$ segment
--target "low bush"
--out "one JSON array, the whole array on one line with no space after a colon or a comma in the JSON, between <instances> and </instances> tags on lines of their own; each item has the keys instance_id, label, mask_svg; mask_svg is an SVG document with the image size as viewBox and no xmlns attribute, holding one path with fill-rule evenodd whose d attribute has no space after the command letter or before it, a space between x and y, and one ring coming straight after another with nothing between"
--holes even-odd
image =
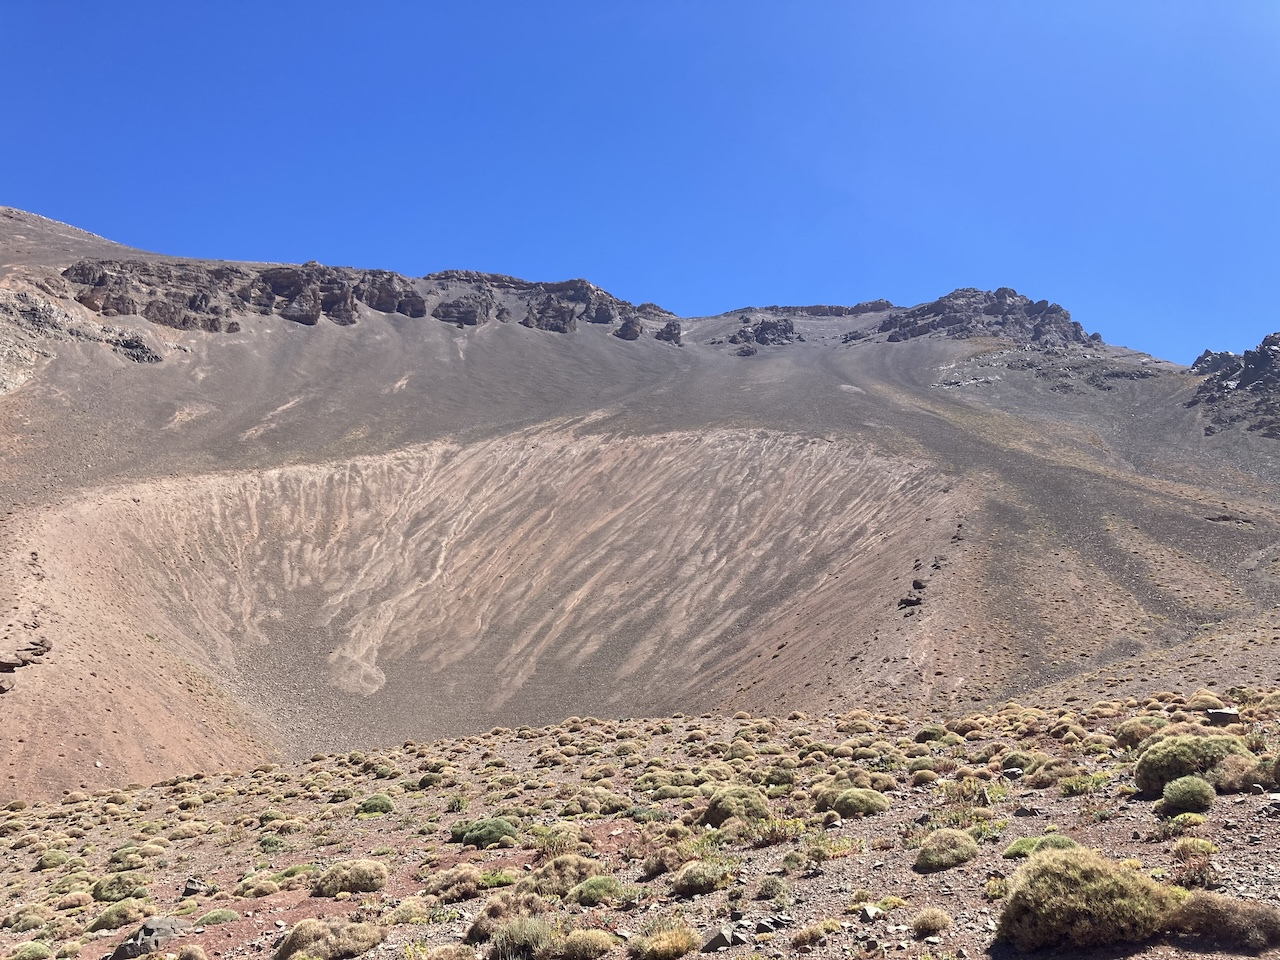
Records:
<instances>
[{"instance_id":1,"label":"low bush","mask_svg":"<svg viewBox=\"0 0 1280 960\"><path fill-rule=\"evenodd\" d=\"M480 849L485 849L499 842L505 837L516 837L519 831L509 820L500 817L469 821L461 821L453 825L451 832L452 842L459 842L465 845L473 845Z\"/></svg>"},{"instance_id":2,"label":"low bush","mask_svg":"<svg viewBox=\"0 0 1280 960\"><path fill-rule=\"evenodd\" d=\"M694 860L684 865L672 878L672 891L676 896L687 897L706 894L728 886L732 877L732 872L726 864L704 860Z\"/></svg>"},{"instance_id":3,"label":"low bush","mask_svg":"<svg viewBox=\"0 0 1280 960\"><path fill-rule=\"evenodd\" d=\"M318 960L344 960L364 953L381 943L384 935L380 927L371 923L351 923L338 918L325 919L304 919L298 922L286 936L274 955L275 960L285 960L296 955L301 955Z\"/></svg>"},{"instance_id":4,"label":"low bush","mask_svg":"<svg viewBox=\"0 0 1280 960\"><path fill-rule=\"evenodd\" d=\"M1172 914L1170 925L1174 930L1204 938L1222 948L1256 951L1280 945L1280 908L1270 904L1238 900L1205 891L1198 890L1191 893L1187 898Z\"/></svg>"},{"instance_id":5,"label":"low bush","mask_svg":"<svg viewBox=\"0 0 1280 960\"><path fill-rule=\"evenodd\" d=\"M591 877L582 881L568 891L566 898L585 907L595 907L601 904L618 898L622 892L622 885L616 877L601 875Z\"/></svg>"},{"instance_id":6,"label":"low bush","mask_svg":"<svg viewBox=\"0 0 1280 960\"><path fill-rule=\"evenodd\" d=\"M224 908L211 910L197 919L196 924L200 926L212 926L232 922L240 919L240 915L234 910Z\"/></svg>"},{"instance_id":7,"label":"low bush","mask_svg":"<svg viewBox=\"0 0 1280 960\"><path fill-rule=\"evenodd\" d=\"M1181 777L1207 773L1228 756L1235 754L1245 754L1249 752L1243 738L1227 735L1206 735L1179 734L1157 741L1147 748L1138 759L1134 772L1135 784L1140 791L1149 796L1159 795L1168 783Z\"/></svg>"},{"instance_id":8,"label":"low bush","mask_svg":"<svg viewBox=\"0 0 1280 960\"><path fill-rule=\"evenodd\" d=\"M516 886L516 891L520 893L533 893L545 896L563 896L576 885L603 872L603 865L598 861L575 854L567 854L557 857L537 869L520 881Z\"/></svg>"},{"instance_id":9,"label":"low bush","mask_svg":"<svg viewBox=\"0 0 1280 960\"><path fill-rule=\"evenodd\" d=\"M143 874L134 872L110 873L93 884L91 894L95 900L103 902L115 902L130 898L145 898L147 894L146 887L147 879Z\"/></svg>"},{"instance_id":10,"label":"low bush","mask_svg":"<svg viewBox=\"0 0 1280 960\"><path fill-rule=\"evenodd\" d=\"M915 870L922 872L934 872L956 867L974 858L978 852L978 846L974 838L964 831L948 828L944 828L935 831L927 836L919 849L915 863Z\"/></svg>"},{"instance_id":11,"label":"low bush","mask_svg":"<svg viewBox=\"0 0 1280 960\"><path fill-rule=\"evenodd\" d=\"M358 807L358 814L367 816L374 815L389 814L394 811L394 804L390 797L384 794L373 794L365 799Z\"/></svg>"},{"instance_id":12,"label":"low bush","mask_svg":"<svg viewBox=\"0 0 1280 960\"><path fill-rule=\"evenodd\" d=\"M471 925L466 936L467 942L474 943L487 941L500 926L514 918L535 916L547 912L548 902L535 893L523 893L512 890L504 890L487 901Z\"/></svg>"},{"instance_id":13,"label":"low bush","mask_svg":"<svg viewBox=\"0 0 1280 960\"><path fill-rule=\"evenodd\" d=\"M1033 857L1015 873L1001 913L996 938L1025 951L1051 946L1098 947L1119 943L1144 941L1162 929L1175 901L1171 892L1144 875L1116 864L1089 849L1049 850Z\"/></svg>"},{"instance_id":14,"label":"low bush","mask_svg":"<svg viewBox=\"0 0 1280 960\"><path fill-rule=\"evenodd\" d=\"M358 893L375 892L385 887L388 877L387 867L379 861L363 859L336 863L329 867L312 885L311 892L312 897L335 897L340 893Z\"/></svg>"},{"instance_id":15,"label":"low bush","mask_svg":"<svg viewBox=\"0 0 1280 960\"><path fill-rule=\"evenodd\" d=\"M1181 813L1202 813L1208 811L1216 798L1216 792L1212 784L1198 776L1188 775L1170 781L1163 787L1163 801L1162 814L1175 815Z\"/></svg>"},{"instance_id":16,"label":"low bush","mask_svg":"<svg viewBox=\"0 0 1280 960\"><path fill-rule=\"evenodd\" d=\"M150 908L138 899L129 898L117 901L105 910L87 926L87 930L91 932L115 930L130 924L139 922L149 915Z\"/></svg>"},{"instance_id":17,"label":"low bush","mask_svg":"<svg viewBox=\"0 0 1280 960\"><path fill-rule=\"evenodd\" d=\"M711 796L709 804L701 817L701 823L718 828L731 818L750 821L767 819L770 814L768 804L764 794L754 787L736 786L718 789Z\"/></svg>"},{"instance_id":18,"label":"low bush","mask_svg":"<svg viewBox=\"0 0 1280 960\"><path fill-rule=\"evenodd\" d=\"M481 872L474 864L464 863L446 870L430 874L422 878L424 883L423 892L429 895L438 897L441 902L449 903L467 900L479 895L482 876Z\"/></svg>"},{"instance_id":19,"label":"low bush","mask_svg":"<svg viewBox=\"0 0 1280 960\"><path fill-rule=\"evenodd\" d=\"M830 807L843 818L863 817L886 811L889 807L889 800L881 793L871 789L851 788L838 793Z\"/></svg>"},{"instance_id":20,"label":"low bush","mask_svg":"<svg viewBox=\"0 0 1280 960\"><path fill-rule=\"evenodd\" d=\"M565 960L593 960L611 951L618 943L617 937L605 930L597 929L578 929L570 932L562 944L561 952Z\"/></svg>"},{"instance_id":21,"label":"low bush","mask_svg":"<svg viewBox=\"0 0 1280 960\"><path fill-rule=\"evenodd\" d=\"M950 928L953 922L952 918L946 911L931 907L920 910L912 919L911 926L913 934L918 938L936 935Z\"/></svg>"},{"instance_id":22,"label":"low bush","mask_svg":"<svg viewBox=\"0 0 1280 960\"><path fill-rule=\"evenodd\" d=\"M676 960L694 950L700 945L697 933L680 917L665 917L652 922L641 935L633 937L627 944L628 954L636 960Z\"/></svg>"},{"instance_id":23,"label":"low bush","mask_svg":"<svg viewBox=\"0 0 1280 960\"><path fill-rule=\"evenodd\" d=\"M490 960L535 960L538 956L547 952L551 945L553 937L553 929L547 921L538 916L520 916L507 921L495 930L492 936L489 956Z\"/></svg>"}]
</instances>

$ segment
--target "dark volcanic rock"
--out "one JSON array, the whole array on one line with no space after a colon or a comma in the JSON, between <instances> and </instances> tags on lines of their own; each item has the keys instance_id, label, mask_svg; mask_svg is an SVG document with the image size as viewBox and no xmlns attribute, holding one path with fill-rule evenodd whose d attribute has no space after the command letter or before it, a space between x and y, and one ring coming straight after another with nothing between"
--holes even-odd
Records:
<instances>
[{"instance_id":1,"label":"dark volcanic rock","mask_svg":"<svg viewBox=\"0 0 1280 960\"><path fill-rule=\"evenodd\" d=\"M682 328L681 323L677 320L670 320L658 331L654 335L656 339L673 343L677 345L682 345Z\"/></svg>"},{"instance_id":2,"label":"dark volcanic rock","mask_svg":"<svg viewBox=\"0 0 1280 960\"><path fill-rule=\"evenodd\" d=\"M1071 320L1069 312L1060 306L1044 300L1033 301L1008 287L992 292L963 287L939 299L885 319L878 328L878 333L887 333L889 342L899 342L934 333L960 339L982 336L997 337L1044 346L1059 346L1100 342L1101 337L1087 335L1079 323Z\"/></svg>"},{"instance_id":3,"label":"dark volcanic rock","mask_svg":"<svg viewBox=\"0 0 1280 960\"><path fill-rule=\"evenodd\" d=\"M626 318L623 322L619 330L614 332L614 336L624 340L632 341L638 339L643 332L644 328L638 316L633 315Z\"/></svg>"},{"instance_id":4,"label":"dark volcanic rock","mask_svg":"<svg viewBox=\"0 0 1280 960\"><path fill-rule=\"evenodd\" d=\"M1208 421L1204 429L1206 436L1225 428L1238 425L1251 432L1258 432L1271 439L1280 439L1280 331L1266 336L1257 349L1247 351L1240 357L1227 353L1211 354L1208 350L1197 360L1192 372L1211 371L1187 406L1202 406L1203 414Z\"/></svg>"}]
</instances>

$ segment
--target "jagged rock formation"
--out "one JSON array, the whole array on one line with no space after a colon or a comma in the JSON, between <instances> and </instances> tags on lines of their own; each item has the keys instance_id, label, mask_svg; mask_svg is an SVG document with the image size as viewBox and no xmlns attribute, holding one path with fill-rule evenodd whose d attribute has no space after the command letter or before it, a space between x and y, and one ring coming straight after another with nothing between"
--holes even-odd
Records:
<instances>
[{"instance_id":1,"label":"jagged rock formation","mask_svg":"<svg viewBox=\"0 0 1280 960\"><path fill-rule=\"evenodd\" d=\"M414 319L428 316L461 326L477 326L493 321L514 321L532 328L562 333L572 331L580 321L618 326L621 339L636 339L643 330L643 318L665 323L675 315L651 303L634 306L581 279L543 284L470 271L443 271L416 280L388 271L329 267L317 263L260 267L245 265L140 259L118 260L81 259L62 271L61 278L44 278L44 290L52 295L72 299L103 317L142 316L153 323L173 329L236 333L241 329L240 321L229 318L250 315L277 316L304 325L315 325L323 318L341 326L359 322L358 306Z\"/></svg>"},{"instance_id":2,"label":"jagged rock formation","mask_svg":"<svg viewBox=\"0 0 1280 960\"><path fill-rule=\"evenodd\" d=\"M951 338L994 337L1007 338L1019 343L1032 343L1047 346L1101 342L1100 334L1089 336L1078 322L1072 321L1068 310L1046 300L1034 301L1009 288L1000 288L993 292L963 287L939 299L885 319L876 332L887 333L890 343L907 340L933 333L941 333Z\"/></svg>"},{"instance_id":3,"label":"jagged rock formation","mask_svg":"<svg viewBox=\"0 0 1280 960\"><path fill-rule=\"evenodd\" d=\"M1266 336L1256 349L1246 351L1242 356L1227 352L1214 353L1207 350L1196 360L1191 372L1207 376L1187 406L1203 406L1204 414L1209 421L1204 427L1205 435L1211 435L1229 426L1241 423L1248 432L1259 432L1267 438L1280 439L1280 331Z\"/></svg>"}]
</instances>

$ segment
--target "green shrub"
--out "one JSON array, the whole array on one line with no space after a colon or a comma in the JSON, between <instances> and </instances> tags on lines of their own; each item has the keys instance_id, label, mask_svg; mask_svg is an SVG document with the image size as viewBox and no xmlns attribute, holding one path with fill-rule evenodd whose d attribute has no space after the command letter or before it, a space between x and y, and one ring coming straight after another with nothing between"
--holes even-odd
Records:
<instances>
[{"instance_id":1,"label":"green shrub","mask_svg":"<svg viewBox=\"0 0 1280 960\"><path fill-rule=\"evenodd\" d=\"M712 795L708 806L701 816L701 823L718 828L727 820L734 817L746 821L761 820L769 817L769 807L764 794L754 787L737 786L718 789Z\"/></svg>"},{"instance_id":2,"label":"green shrub","mask_svg":"<svg viewBox=\"0 0 1280 960\"><path fill-rule=\"evenodd\" d=\"M358 807L358 815L373 815L388 814L394 811L393 801L387 795L378 793L367 797Z\"/></svg>"},{"instance_id":3,"label":"green shrub","mask_svg":"<svg viewBox=\"0 0 1280 960\"><path fill-rule=\"evenodd\" d=\"M248 877L241 881L233 890L233 896L244 898L258 898L268 896L279 892L280 888L278 883L269 877L259 874Z\"/></svg>"},{"instance_id":4,"label":"green shrub","mask_svg":"<svg viewBox=\"0 0 1280 960\"><path fill-rule=\"evenodd\" d=\"M90 891L95 900L103 902L115 902L131 898L141 899L147 896L146 884L148 879L142 874L134 872L108 874L96 882Z\"/></svg>"},{"instance_id":5,"label":"green shrub","mask_svg":"<svg viewBox=\"0 0 1280 960\"><path fill-rule=\"evenodd\" d=\"M363 859L336 863L329 867L312 885L311 893L312 897L336 897L340 892L355 893L375 892L382 889L387 883L388 873L387 867L379 861Z\"/></svg>"},{"instance_id":6,"label":"green shrub","mask_svg":"<svg viewBox=\"0 0 1280 960\"><path fill-rule=\"evenodd\" d=\"M1173 895L1150 878L1113 862L1084 847L1065 850L1050 850L1033 857L1015 873L1001 913L996 937L1025 951L1051 946L1098 947L1119 943L1144 941L1163 929L1175 901Z\"/></svg>"},{"instance_id":7,"label":"green shrub","mask_svg":"<svg viewBox=\"0 0 1280 960\"><path fill-rule=\"evenodd\" d=\"M1064 834L1052 833L1041 837L1032 837L1022 838L1009 845L1002 854L1006 859L1024 858L1041 851L1051 849L1069 849L1078 846L1077 842Z\"/></svg>"},{"instance_id":8,"label":"green shrub","mask_svg":"<svg viewBox=\"0 0 1280 960\"><path fill-rule=\"evenodd\" d=\"M290 931L274 954L275 960L285 960L296 955L301 955L318 960L344 960L364 953L382 942L384 935L381 928L371 923L351 923L339 918L325 919L303 919Z\"/></svg>"},{"instance_id":9,"label":"green shrub","mask_svg":"<svg viewBox=\"0 0 1280 960\"><path fill-rule=\"evenodd\" d=\"M871 815L883 812L889 808L889 800L883 794L871 789L851 788L843 791L836 796L830 807L844 819Z\"/></svg>"},{"instance_id":10,"label":"green shrub","mask_svg":"<svg viewBox=\"0 0 1280 960\"><path fill-rule=\"evenodd\" d=\"M10 954L8 960L50 960L53 956L53 951L45 944L39 941L30 941L19 946Z\"/></svg>"},{"instance_id":11,"label":"green shrub","mask_svg":"<svg viewBox=\"0 0 1280 960\"><path fill-rule=\"evenodd\" d=\"M509 820L499 817L469 821L460 821L451 828L451 842L459 842L465 845L473 845L480 849L485 849L497 843L505 837L516 837L519 831Z\"/></svg>"},{"instance_id":12,"label":"green shrub","mask_svg":"<svg viewBox=\"0 0 1280 960\"><path fill-rule=\"evenodd\" d=\"M129 898L115 902L89 924L87 928L90 932L105 930L114 930L132 923L139 922L148 915L148 910L141 900Z\"/></svg>"},{"instance_id":13,"label":"green shrub","mask_svg":"<svg viewBox=\"0 0 1280 960\"><path fill-rule=\"evenodd\" d=\"M1181 813L1202 813L1208 811L1216 798L1216 792L1212 784L1197 776L1190 775L1177 778L1167 783L1163 790L1163 804L1162 813L1173 815Z\"/></svg>"},{"instance_id":14,"label":"green shrub","mask_svg":"<svg viewBox=\"0 0 1280 960\"><path fill-rule=\"evenodd\" d=\"M544 919L534 916L522 916L511 919L496 930L491 939L490 960L532 960L548 951L553 938L552 926Z\"/></svg>"},{"instance_id":15,"label":"green shrub","mask_svg":"<svg viewBox=\"0 0 1280 960\"><path fill-rule=\"evenodd\" d=\"M595 907L607 901L616 899L622 894L622 885L616 877L600 875L588 878L570 889L567 894L567 899L586 907Z\"/></svg>"},{"instance_id":16,"label":"green shrub","mask_svg":"<svg viewBox=\"0 0 1280 960\"><path fill-rule=\"evenodd\" d=\"M1225 735L1200 736L1183 734L1168 737L1153 744L1142 753L1135 767L1135 784L1140 791L1149 796L1160 794L1168 783L1181 777L1206 773L1229 755L1248 753L1246 744L1240 737Z\"/></svg>"},{"instance_id":17,"label":"green shrub","mask_svg":"<svg viewBox=\"0 0 1280 960\"><path fill-rule=\"evenodd\" d=\"M915 869L921 872L934 872L952 868L973 859L978 853L978 846L974 838L964 831L948 828L944 828L935 831L927 836L919 849L915 863Z\"/></svg>"}]
</instances>

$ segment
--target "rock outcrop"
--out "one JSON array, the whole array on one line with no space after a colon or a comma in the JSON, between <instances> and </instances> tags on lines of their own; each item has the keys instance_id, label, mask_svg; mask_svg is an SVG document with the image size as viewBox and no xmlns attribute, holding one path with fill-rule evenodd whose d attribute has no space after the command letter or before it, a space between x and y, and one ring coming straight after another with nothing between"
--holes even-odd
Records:
<instances>
[{"instance_id":1,"label":"rock outcrop","mask_svg":"<svg viewBox=\"0 0 1280 960\"><path fill-rule=\"evenodd\" d=\"M782 345L804 340L803 336L796 332L792 320L787 318L761 318L753 321L744 316L741 328L727 338L730 344L758 344L764 346Z\"/></svg>"},{"instance_id":2,"label":"rock outcrop","mask_svg":"<svg viewBox=\"0 0 1280 960\"><path fill-rule=\"evenodd\" d=\"M127 260L81 260L69 266L47 291L52 295L73 299L103 317L141 316L155 324L176 329L235 333L241 329L239 318L248 315L277 316L310 327L324 319L342 326L359 322L359 307L414 319L428 316L463 327L512 321L534 329L565 333L575 329L579 321L616 326L622 340L639 337L645 318L664 324L675 316L650 302L636 307L583 280L539 283L471 271L443 271L416 280L389 271L331 267L315 263L260 267L252 265L138 258Z\"/></svg>"},{"instance_id":3,"label":"rock outcrop","mask_svg":"<svg viewBox=\"0 0 1280 960\"><path fill-rule=\"evenodd\" d=\"M1207 436L1225 428L1238 425L1251 432L1258 432L1271 439L1280 439L1280 331L1266 336L1257 348L1238 355L1224 352L1212 353L1206 350L1192 366L1192 373L1208 374L1187 406L1201 406L1207 422L1203 430Z\"/></svg>"},{"instance_id":4,"label":"rock outcrop","mask_svg":"<svg viewBox=\"0 0 1280 960\"><path fill-rule=\"evenodd\" d=\"M1071 320L1069 312L1059 305L1044 300L1034 301L1009 288L1000 288L993 292L963 287L935 301L886 318L876 332L888 334L887 341L896 342L936 333L953 338L996 337L1045 346L1061 346L1102 342L1099 335L1088 336L1079 323Z\"/></svg>"}]
</instances>

